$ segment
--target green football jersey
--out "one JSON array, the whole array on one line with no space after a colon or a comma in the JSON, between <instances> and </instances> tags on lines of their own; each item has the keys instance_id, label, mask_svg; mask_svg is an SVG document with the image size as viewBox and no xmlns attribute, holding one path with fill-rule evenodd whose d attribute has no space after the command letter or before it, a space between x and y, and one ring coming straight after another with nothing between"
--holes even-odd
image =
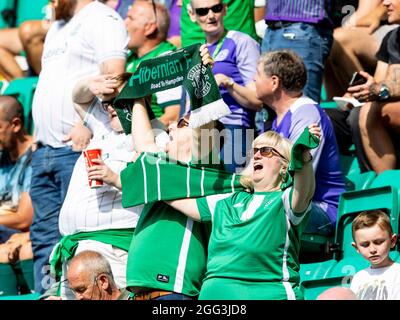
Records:
<instances>
[{"instance_id":1,"label":"green football jersey","mask_svg":"<svg viewBox=\"0 0 400 320\"><path fill-rule=\"evenodd\" d=\"M227 14L224 18L224 24L226 29L240 31L246 33L258 41L258 38L255 30L254 9L254 0L223 0L227 5ZM190 0L182 0L181 21L181 31L182 47L197 43L205 43L205 36L199 25L196 23L191 21L190 17L187 11L187 5L190 4Z\"/></svg>"},{"instance_id":2,"label":"green football jersey","mask_svg":"<svg viewBox=\"0 0 400 320\"><path fill-rule=\"evenodd\" d=\"M135 230L134 236L129 250L127 266L127 287L137 287L171 291L191 296L198 296L206 268L207 246L211 228L210 224L195 222L163 202L160 201L152 204L145 205Z\"/></svg>"},{"instance_id":3,"label":"green football jersey","mask_svg":"<svg viewBox=\"0 0 400 320\"><path fill-rule=\"evenodd\" d=\"M176 105L180 104L181 96L181 90L175 89L171 89L163 92L167 92L167 95L159 92L159 93L152 94L151 105L152 110L156 118L161 117L164 113L164 108L172 105ZM155 58L159 56L168 52L176 50L176 46L167 41L162 42L156 47L151 51L139 58L133 52L129 52L126 65L126 71L134 73L137 69L140 63L144 60Z\"/></svg>"},{"instance_id":4,"label":"green football jersey","mask_svg":"<svg viewBox=\"0 0 400 320\"><path fill-rule=\"evenodd\" d=\"M243 191L234 193L226 198L223 194L196 199L202 221L212 221L212 232L210 237L206 277L200 295L201 299L302 299L299 284L299 260L300 236L306 222L304 218L307 213L297 214L293 213L290 207L291 188L283 191L247 193Z\"/></svg>"}]
</instances>

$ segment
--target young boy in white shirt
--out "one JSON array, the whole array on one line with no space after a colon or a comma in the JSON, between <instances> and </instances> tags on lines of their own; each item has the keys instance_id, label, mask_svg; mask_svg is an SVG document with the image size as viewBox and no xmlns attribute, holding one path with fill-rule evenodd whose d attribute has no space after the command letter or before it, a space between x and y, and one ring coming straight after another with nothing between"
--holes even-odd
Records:
<instances>
[{"instance_id":1,"label":"young boy in white shirt","mask_svg":"<svg viewBox=\"0 0 400 320\"><path fill-rule=\"evenodd\" d=\"M400 300L400 264L393 261L389 256L390 249L396 245L397 236L393 232L389 218L381 209L361 212L354 220L352 224L352 234L354 242L352 244L357 251L366 259L370 262L371 266L356 273L353 278L350 287L360 300Z\"/></svg>"}]
</instances>

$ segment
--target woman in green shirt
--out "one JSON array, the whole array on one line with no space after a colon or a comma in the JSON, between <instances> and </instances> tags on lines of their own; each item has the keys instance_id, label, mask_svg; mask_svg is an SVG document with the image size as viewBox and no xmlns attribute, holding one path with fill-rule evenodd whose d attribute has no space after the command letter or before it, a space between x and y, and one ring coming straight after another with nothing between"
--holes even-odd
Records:
<instances>
[{"instance_id":1,"label":"woman in green shirt","mask_svg":"<svg viewBox=\"0 0 400 320\"><path fill-rule=\"evenodd\" d=\"M212 221L212 231L208 248L207 272L200 291L200 299L252 300L261 299L302 299L299 283L299 258L300 236L306 222L307 213L315 188L315 181L311 162L312 158L309 149L303 149L301 156L302 168L294 173L293 184L287 188L287 172L290 161L292 145L290 141L273 132L266 132L255 139L253 143L253 153L250 163L243 173L242 182L248 190L227 194L215 195L202 198L176 200L168 202L170 205L193 219L204 222ZM320 138L320 128L316 125L310 125L309 132Z\"/></svg>"}]
</instances>

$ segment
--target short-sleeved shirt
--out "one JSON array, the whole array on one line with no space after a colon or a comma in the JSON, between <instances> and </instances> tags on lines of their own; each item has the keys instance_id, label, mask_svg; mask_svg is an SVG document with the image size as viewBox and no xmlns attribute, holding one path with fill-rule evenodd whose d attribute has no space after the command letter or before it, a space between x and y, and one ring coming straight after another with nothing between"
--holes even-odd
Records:
<instances>
[{"instance_id":1,"label":"short-sleeved shirt","mask_svg":"<svg viewBox=\"0 0 400 320\"><path fill-rule=\"evenodd\" d=\"M145 206L135 230L128 256L127 269L127 287L138 288L148 288L175 292L191 296L198 296L206 269L207 247L211 226L194 221L175 209L163 202L156 202Z\"/></svg>"},{"instance_id":2,"label":"short-sleeved shirt","mask_svg":"<svg viewBox=\"0 0 400 320\"><path fill-rule=\"evenodd\" d=\"M316 188L313 201L326 203L326 211L332 224L335 225L338 205L340 195L345 191L345 185L342 173L340 167L338 146L331 122L329 118L315 101L305 97L301 97L293 104L284 116L279 124L277 124L277 119L275 119L272 126L272 130L279 133L293 142L297 140L306 127L313 123L317 123L321 126L322 132L322 137L318 148L311 150L313 158L313 165L316 181Z\"/></svg>"},{"instance_id":3,"label":"short-sleeved shirt","mask_svg":"<svg viewBox=\"0 0 400 320\"><path fill-rule=\"evenodd\" d=\"M30 148L15 162L11 160L8 152L4 151L0 153L0 206L6 209L17 210L18 208L21 195L25 192L29 192L30 188L32 171L31 164L31 158L32 152ZM0 225L0 243L5 242L11 234L16 232L16 230Z\"/></svg>"},{"instance_id":4,"label":"short-sleeved shirt","mask_svg":"<svg viewBox=\"0 0 400 320\"><path fill-rule=\"evenodd\" d=\"M294 22L317 23L329 18L332 13L332 0L301 0L293 1L271 0L267 0L266 12L265 17L267 21L290 21Z\"/></svg>"},{"instance_id":5,"label":"short-sleeved shirt","mask_svg":"<svg viewBox=\"0 0 400 320\"><path fill-rule=\"evenodd\" d=\"M164 109L169 106L174 105L179 105L182 95L182 86L178 86L170 89L158 92L152 95L151 107L157 119L164 114ZM161 55L172 51L176 49L174 45L167 41L164 41L152 50L143 56L139 58L131 51L128 56L126 70L129 72L135 72L142 61L145 60L157 57Z\"/></svg>"},{"instance_id":6,"label":"short-sleeved shirt","mask_svg":"<svg viewBox=\"0 0 400 320\"><path fill-rule=\"evenodd\" d=\"M258 39L255 29L254 10L254 0L224 0L223 2L227 4L227 14L224 18L224 24L227 30L235 30L243 32L249 35L254 39ZM190 5L190 0L182 0L181 21L181 32L182 46L186 46L197 43L205 43L205 36L199 25L191 20L187 10L187 6Z\"/></svg>"},{"instance_id":7,"label":"short-sleeved shirt","mask_svg":"<svg viewBox=\"0 0 400 320\"><path fill-rule=\"evenodd\" d=\"M128 208L122 208L122 192L116 188L105 184L100 188L94 190L89 187L84 157L81 155L78 159L74 167L67 193L60 212L59 223L60 233L65 236L79 232L112 229L122 229L135 227L141 213L143 206L139 206ZM89 116L86 117L87 124L93 133L93 138L90 142L87 148L100 148L102 151L102 158L106 165L119 174L133 158L134 154L134 149L131 135L119 134L112 130L108 114L102 108L98 99L95 99L89 110Z\"/></svg>"},{"instance_id":8,"label":"short-sleeved shirt","mask_svg":"<svg viewBox=\"0 0 400 320\"><path fill-rule=\"evenodd\" d=\"M302 298L299 288L299 262L298 257L300 245L300 236L307 219L304 219L309 209L299 214L292 212L290 202L291 188L284 191L262 192L249 193L244 191L236 192L230 195L215 195L197 199L197 205L202 221L212 221L212 230L208 250L208 259L206 276L199 299L214 299L218 294L221 299L274 299L297 299ZM223 279L228 286L225 280L230 279L236 283L240 281L245 289L238 293L232 292L227 288L224 293L219 289L215 292L216 279Z\"/></svg>"},{"instance_id":9,"label":"short-sleeved shirt","mask_svg":"<svg viewBox=\"0 0 400 320\"><path fill-rule=\"evenodd\" d=\"M382 41L382 43L376 55L377 60L382 61L388 64L400 64L400 26L387 34Z\"/></svg>"},{"instance_id":10,"label":"short-sleeved shirt","mask_svg":"<svg viewBox=\"0 0 400 320\"><path fill-rule=\"evenodd\" d=\"M215 64L212 70L214 74L222 73L231 78L240 85L245 86L253 81L256 72L257 64L260 54L260 48L258 43L248 35L244 33L236 31L228 31L219 50L216 54L215 51L218 46L218 42L209 46L210 55L215 55ZM232 113L225 117L219 119L222 123L230 125L238 125L247 128L254 128L255 115L255 111L242 107L229 93L227 89L220 87L221 95L224 101L229 107Z\"/></svg>"},{"instance_id":11,"label":"short-sleeved shirt","mask_svg":"<svg viewBox=\"0 0 400 320\"><path fill-rule=\"evenodd\" d=\"M72 98L72 90L77 81L86 76L100 73L100 65L107 60L116 59L126 60L127 31L119 14L109 7L97 1L93 1L85 6L67 23L63 21L55 21L51 26L46 36L42 58L42 68L33 100L32 111L37 141L55 148L63 147L73 142L63 143L64 137L80 119L74 108Z\"/></svg>"},{"instance_id":12,"label":"short-sleeved shirt","mask_svg":"<svg viewBox=\"0 0 400 320\"><path fill-rule=\"evenodd\" d=\"M361 300L400 300L400 263L393 263L391 266L382 268L368 268L360 271L355 274L352 280L350 288L357 296Z\"/></svg>"}]
</instances>

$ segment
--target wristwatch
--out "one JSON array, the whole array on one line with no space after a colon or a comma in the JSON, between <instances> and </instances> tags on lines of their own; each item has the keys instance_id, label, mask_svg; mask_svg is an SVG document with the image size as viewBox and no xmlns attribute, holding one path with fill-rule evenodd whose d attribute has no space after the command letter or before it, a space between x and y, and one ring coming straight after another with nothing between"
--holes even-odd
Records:
<instances>
[{"instance_id":1,"label":"wristwatch","mask_svg":"<svg viewBox=\"0 0 400 320\"><path fill-rule=\"evenodd\" d=\"M385 84L381 84L378 96L378 100L386 100L390 97L390 93L389 89Z\"/></svg>"}]
</instances>

